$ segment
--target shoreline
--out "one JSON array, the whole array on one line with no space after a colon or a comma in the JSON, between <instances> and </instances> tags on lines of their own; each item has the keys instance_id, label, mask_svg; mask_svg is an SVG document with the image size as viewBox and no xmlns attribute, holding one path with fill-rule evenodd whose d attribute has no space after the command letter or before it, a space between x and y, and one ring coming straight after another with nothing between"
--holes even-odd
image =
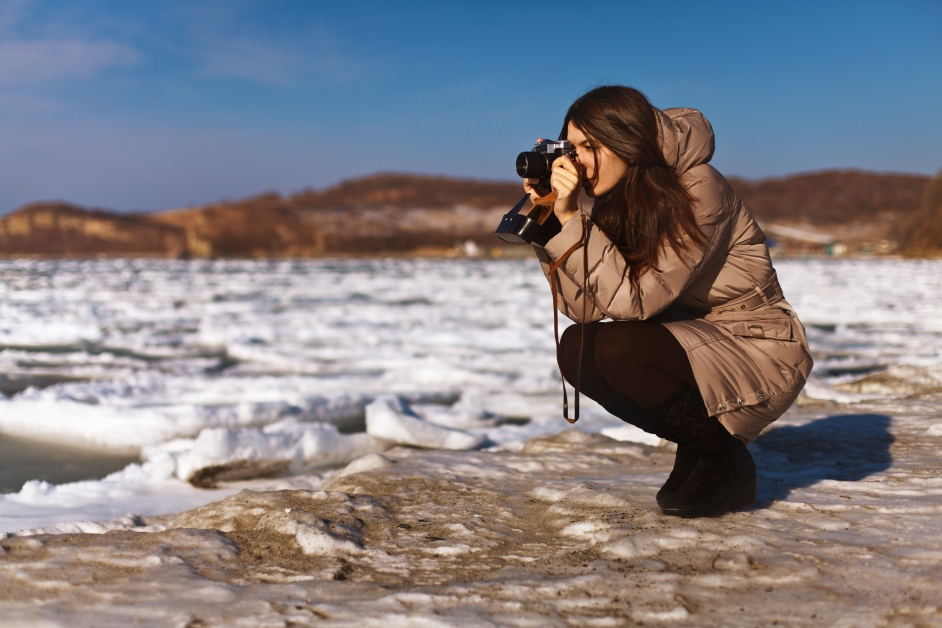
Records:
<instances>
[{"instance_id":1,"label":"shoreline","mask_svg":"<svg viewBox=\"0 0 942 628\"><path fill-rule=\"evenodd\" d=\"M132 616L149 624L201 622L207 625L277 622L376 625L403 622L522 625L681 621L710 626L770 624L782 620L804 625L942 621L942 585L934 575L942 548L939 526L941 481L925 472L936 467L942 444L942 425L932 397L918 401L793 408L750 447L759 465L759 500L754 508L713 519L682 519L662 516L652 498L672 465L670 451L571 430L529 441L519 452L449 452L399 448L364 458L333 474L316 490L244 492L138 531L6 537L0 544L0 604L7 621L108 623Z\"/></svg>"}]
</instances>

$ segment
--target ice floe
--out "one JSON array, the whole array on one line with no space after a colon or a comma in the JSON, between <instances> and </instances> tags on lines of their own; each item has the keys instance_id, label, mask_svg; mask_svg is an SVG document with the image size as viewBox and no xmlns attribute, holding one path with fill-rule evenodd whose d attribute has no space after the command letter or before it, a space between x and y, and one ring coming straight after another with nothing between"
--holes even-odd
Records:
<instances>
[{"instance_id":1,"label":"ice floe","mask_svg":"<svg viewBox=\"0 0 942 628\"><path fill-rule=\"evenodd\" d=\"M570 429L561 421L548 290L534 261L337 260L317 261L233 261L98 260L94 261L0 261L0 391L0 433L103 451L141 455L141 462L101 479L53 486L37 478L0 496L0 531L78 526L117 529L216 500L245 487L316 488L332 467L352 461L381 464L390 445L521 453L537 439ZM777 262L785 294L806 322L817 365L802 400L802 412L852 413L876 403L887 415L930 414L938 402L942 348L942 264L919 260L807 260ZM661 441L618 421L584 398L578 431L608 436L627 445L617 457ZM755 445L778 462L788 458L768 441ZM919 427L922 435L932 435L937 419Z\"/></svg>"}]
</instances>

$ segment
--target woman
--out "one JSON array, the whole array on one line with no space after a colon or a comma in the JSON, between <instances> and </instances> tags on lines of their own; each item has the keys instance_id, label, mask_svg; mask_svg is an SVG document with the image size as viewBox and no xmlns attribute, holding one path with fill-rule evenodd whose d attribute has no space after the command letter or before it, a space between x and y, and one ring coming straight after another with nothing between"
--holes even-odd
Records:
<instances>
[{"instance_id":1,"label":"woman","mask_svg":"<svg viewBox=\"0 0 942 628\"><path fill-rule=\"evenodd\" d=\"M755 499L755 464L745 446L794 402L812 367L803 327L782 294L761 229L722 175L708 164L714 149L713 130L703 114L693 109L655 109L640 91L620 85L594 89L575 101L566 115L561 136L575 146L575 160L562 156L554 161L550 184L555 195L553 210L563 229L536 252L557 296L557 308L577 323L565 330L557 353L564 378L621 419L678 444L675 464L656 500L665 514L693 517L714 516L751 505ZM594 202L590 219L578 207L580 187ZM535 180L527 180L524 187L536 201Z\"/></svg>"}]
</instances>

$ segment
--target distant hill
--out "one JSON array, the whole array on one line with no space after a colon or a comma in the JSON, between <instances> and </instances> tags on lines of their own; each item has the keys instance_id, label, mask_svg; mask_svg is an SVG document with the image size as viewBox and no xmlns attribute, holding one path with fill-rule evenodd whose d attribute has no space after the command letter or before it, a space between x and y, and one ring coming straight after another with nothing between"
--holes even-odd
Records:
<instances>
[{"instance_id":1,"label":"distant hill","mask_svg":"<svg viewBox=\"0 0 942 628\"><path fill-rule=\"evenodd\" d=\"M849 170L819 172L753 182L734 177L729 179L731 185L760 221L793 223L802 222L811 225L835 225L874 220L893 214L896 219L918 212L929 178L921 175L871 173Z\"/></svg>"},{"instance_id":2,"label":"distant hill","mask_svg":"<svg viewBox=\"0 0 942 628\"><path fill-rule=\"evenodd\" d=\"M928 255L942 255L942 170L927 185L923 199L922 210L913 222L908 235L904 243L903 252L909 255L923 256Z\"/></svg>"},{"instance_id":3,"label":"distant hill","mask_svg":"<svg viewBox=\"0 0 942 628\"><path fill-rule=\"evenodd\" d=\"M0 255L9 256L86 257L97 255L179 257L188 249L185 235L181 230L155 222L148 215L131 215L84 209L65 203L37 203L27 205L0 219Z\"/></svg>"},{"instance_id":4,"label":"distant hill","mask_svg":"<svg viewBox=\"0 0 942 628\"><path fill-rule=\"evenodd\" d=\"M363 209L381 209L385 208L406 209L420 208L431 209L449 209L461 206L479 209L489 209L515 203L523 194L520 182L495 182L400 174L379 174L368 177L344 181L322 191L306 191L295 195L290 199L299 206L312 210Z\"/></svg>"},{"instance_id":5,"label":"distant hill","mask_svg":"<svg viewBox=\"0 0 942 628\"><path fill-rule=\"evenodd\" d=\"M216 257L312 257L342 255L409 254L444 254L469 239L486 248L500 244L492 234L502 214L522 196L520 182L495 182L388 173L346 181L322 190L308 190L289 196L270 193L247 199L154 213L129 215L77 207L66 203L35 203L0 218L0 256L86 257L105 256ZM895 250L895 242L910 238L901 228L921 219L929 176L832 171L752 182L735 178L729 180L762 224L779 228L778 233L811 233L810 242L836 240L890 242L885 251ZM942 246L942 236L928 229L926 237Z\"/></svg>"},{"instance_id":6,"label":"distant hill","mask_svg":"<svg viewBox=\"0 0 942 628\"><path fill-rule=\"evenodd\" d=\"M81 257L107 256L218 257L315 257L332 255L421 254L441 254L470 239L491 245L494 241L493 231L502 214L522 196L520 183L479 181L399 174L382 174L344 182L321 191L308 190L288 197L270 193L243 200L153 213L130 215L84 209L64 202L29 204L0 219L0 256Z\"/></svg>"},{"instance_id":7,"label":"distant hill","mask_svg":"<svg viewBox=\"0 0 942 628\"><path fill-rule=\"evenodd\" d=\"M866 172L847 170L816 172L753 182L731 177L730 183L766 231L784 248L792 252L897 253L903 241L907 240L914 221L919 213L929 177L918 175Z\"/></svg>"}]
</instances>

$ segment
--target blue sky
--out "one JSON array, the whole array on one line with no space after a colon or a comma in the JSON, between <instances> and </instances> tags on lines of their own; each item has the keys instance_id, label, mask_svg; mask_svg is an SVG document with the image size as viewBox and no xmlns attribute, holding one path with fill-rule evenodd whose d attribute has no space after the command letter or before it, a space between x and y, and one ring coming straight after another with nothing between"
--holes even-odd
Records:
<instances>
[{"instance_id":1,"label":"blue sky","mask_svg":"<svg viewBox=\"0 0 942 628\"><path fill-rule=\"evenodd\" d=\"M879 2L404 2L57 0L0 0L0 214L33 200L58 199L123 211L164 209L244 197L271 190L288 193L384 170L512 180L514 157L538 136L557 134L567 104L587 89L603 83L624 83L642 89L657 107L692 106L704 111L718 135L714 164L726 174L758 178L840 168L932 174L942 168L942 1Z\"/></svg>"}]
</instances>

